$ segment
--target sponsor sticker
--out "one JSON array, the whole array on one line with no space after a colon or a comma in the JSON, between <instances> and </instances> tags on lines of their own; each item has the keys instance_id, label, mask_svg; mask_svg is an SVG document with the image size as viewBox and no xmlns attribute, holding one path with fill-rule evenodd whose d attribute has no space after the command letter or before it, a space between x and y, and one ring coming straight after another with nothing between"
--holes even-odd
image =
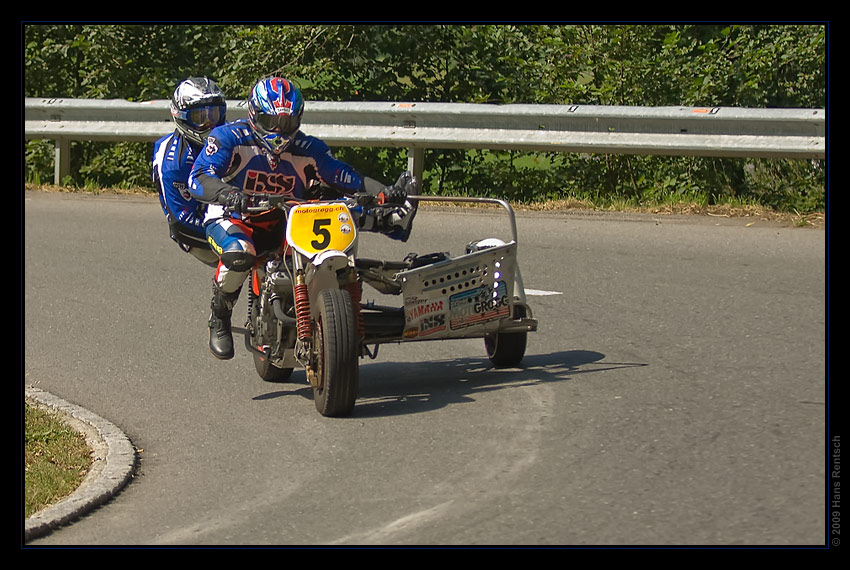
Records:
<instances>
[{"instance_id":1,"label":"sponsor sticker","mask_svg":"<svg viewBox=\"0 0 850 570\"><path fill-rule=\"evenodd\" d=\"M499 281L494 288L486 286L456 294L449 298L449 327L454 330L476 325L503 318L510 315L510 306L506 284Z\"/></svg>"}]
</instances>

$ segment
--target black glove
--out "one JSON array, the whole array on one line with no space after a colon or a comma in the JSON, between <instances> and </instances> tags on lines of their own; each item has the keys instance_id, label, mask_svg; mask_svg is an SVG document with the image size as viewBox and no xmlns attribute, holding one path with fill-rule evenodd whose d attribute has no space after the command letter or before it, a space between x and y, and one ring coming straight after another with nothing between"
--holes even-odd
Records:
<instances>
[{"instance_id":1,"label":"black glove","mask_svg":"<svg viewBox=\"0 0 850 570\"><path fill-rule=\"evenodd\" d=\"M219 193L217 201L220 204L224 205L226 209L232 212L240 213L247 208L249 198L239 189L234 187L230 190L226 190Z\"/></svg>"},{"instance_id":2,"label":"black glove","mask_svg":"<svg viewBox=\"0 0 850 570\"><path fill-rule=\"evenodd\" d=\"M404 189L392 186L388 186L386 189L379 193L377 197L377 204L404 204L407 198L407 194Z\"/></svg>"},{"instance_id":3,"label":"black glove","mask_svg":"<svg viewBox=\"0 0 850 570\"><path fill-rule=\"evenodd\" d=\"M418 185L417 180L407 171L402 173L396 182L391 186L386 187L378 196L378 203L382 204L386 203L395 204L404 204L408 196L416 194Z\"/></svg>"},{"instance_id":4,"label":"black glove","mask_svg":"<svg viewBox=\"0 0 850 570\"><path fill-rule=\"evenodd\" d=\"M407 195L414 195L418 193L418 181L411 172L405 170L399 177L393 187L403 188Z\"/></svg>"}]
</instances>

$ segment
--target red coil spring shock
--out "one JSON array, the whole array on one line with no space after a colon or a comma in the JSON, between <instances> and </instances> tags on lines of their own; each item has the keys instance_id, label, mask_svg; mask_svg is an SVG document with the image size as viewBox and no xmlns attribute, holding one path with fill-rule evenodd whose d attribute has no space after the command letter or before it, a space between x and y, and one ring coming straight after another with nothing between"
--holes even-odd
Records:
<instances>
[{"instance_id":1,"label":"red coil spring shock","mask_svg":"<svg viewBox=\"0 0 850 570\"><path fill-rule=\"evenodd\" d=\"M296 284L294 288L296 317L297 320L296 325L298 339L302 340L311 339L312 333L310 319L310 303L308 295L307 285L304 282L303 275L299 274L296 278Z\"/></svg>"}]
</instances>

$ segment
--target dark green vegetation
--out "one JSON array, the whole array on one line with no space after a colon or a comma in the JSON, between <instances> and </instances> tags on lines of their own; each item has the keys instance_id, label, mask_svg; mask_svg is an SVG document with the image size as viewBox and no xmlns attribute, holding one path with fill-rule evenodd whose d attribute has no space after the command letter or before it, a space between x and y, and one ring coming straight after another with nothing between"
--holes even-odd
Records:
<instances>
[{"instance_id":1,"label":"dark green vegetation","mask_svg":"<svg viewBox=\"0 0 850 570\"><path fill-rule=\"evenodd\" d=\"M24 25L25 97L167 99L178 82L187 76L206 74L218 80L230 100L244 98L258 78L272 73L295 79L309 101L387 101L670 106L826 108L826 25L463 25L35 25ZM676 203L717 204L756 204L782 211L812 212L825 210L826 161L557 154L447 150L426 151L425 191L434 194L495 195L518 202L577 199L600 205L621 204L635 206ZM72 186L152 187L149 174L150 143L72 143ZM340 148L335 153L371 177L392 181L406 162L406 149ZM52 179L52 147L50 141L28 141L25 153L26 180L36 183Z\"/></svg>"}]
</instances>

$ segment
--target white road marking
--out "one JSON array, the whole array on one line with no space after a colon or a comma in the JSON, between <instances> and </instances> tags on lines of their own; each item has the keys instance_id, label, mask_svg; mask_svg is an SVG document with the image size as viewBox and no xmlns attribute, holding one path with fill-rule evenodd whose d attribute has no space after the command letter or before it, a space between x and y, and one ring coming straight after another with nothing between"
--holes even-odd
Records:
<instances>
[{"instance_id":1,"label":"white road marking","mask_svg":"<svg viewBox=\"0 0 850 570\"><path fill-rule=\"evenodd\" d=\"M526 295L533 296L559 295L563 292L531 289L526 289L525 291Z\"/></svg>"}]
</instances>

